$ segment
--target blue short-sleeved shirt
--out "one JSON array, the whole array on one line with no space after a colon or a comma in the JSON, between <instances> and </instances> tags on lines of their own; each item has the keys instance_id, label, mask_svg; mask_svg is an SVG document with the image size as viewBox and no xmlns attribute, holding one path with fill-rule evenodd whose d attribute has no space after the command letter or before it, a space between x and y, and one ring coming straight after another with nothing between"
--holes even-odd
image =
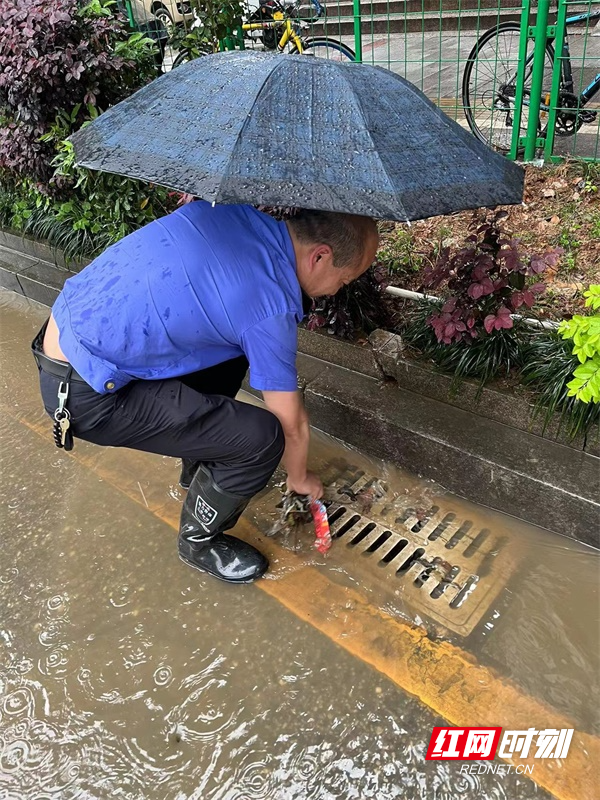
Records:
<instances>
[{"instance_id":1,"label":"blue short-sleeved shirt","mask_svg":"<svg viewBox=\"0 0 600 800\"><path fill-rule=\"evenodd\" d=\"M163 379L188 374L245 354L250 364L250 384L258 390L294 391L297 387L296 359L298 322L302 319L302 292L297 278L294 250L286 225L248 206L234 205L213 206L198 200L142 228L113 245L78 274L67 281L52 310L60 332L60 347L74 368L100 394L119 389L133 379Z\"/></svg>"}]
</instances>

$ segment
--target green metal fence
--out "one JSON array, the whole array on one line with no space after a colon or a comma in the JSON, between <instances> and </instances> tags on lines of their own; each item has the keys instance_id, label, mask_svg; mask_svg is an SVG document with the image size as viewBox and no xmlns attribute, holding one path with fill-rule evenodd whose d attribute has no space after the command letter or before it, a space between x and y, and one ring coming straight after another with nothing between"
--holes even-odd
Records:
<instances>
[{"instance_id":1,"label":"green metal fence","mask_svg":"<svg viewBox=\"0 0 600 800\"><path fill-rule=\"evenodd\" d=\"M600 161L600 2L576 3L571 0L560 0L554 31L550 30L555 36L555 55L553 67L553 80L550 94L547 133L544 144L544 158L555 161L567 156L577 156L596 161Z\"/></svg>"},{"instance_id":2,"label":"green metal fence","mask_svg":"<svg viewBox=\"0 0 600 800\"><path fill-rule=\"evenodd\" d=\"M408 0L310 0L298 0L292 9L289 0L280 0L305 42L322 42L312 52L323 57L346 57L333 47L322 46L332 41L353 49L359 61L390 69L411 81L454 120L509 158L530 161L554 161L570 156L600 161L600 0ZM126 5L134 28L150 24L157 19L173 33L202 23L193 17L190 0L127 0ZM246 48L276 50L282 30L281 23L250 31L237 26L221 43L221 49ZM264 7L270 0L246 0L243 21L257 19L259 5ZM179 54L176 46L166 45L162 69L171 69ZM260 19L269 20L270 9ZM283 49L293 51L293 42Z\"/></svg>"}]
</instances>

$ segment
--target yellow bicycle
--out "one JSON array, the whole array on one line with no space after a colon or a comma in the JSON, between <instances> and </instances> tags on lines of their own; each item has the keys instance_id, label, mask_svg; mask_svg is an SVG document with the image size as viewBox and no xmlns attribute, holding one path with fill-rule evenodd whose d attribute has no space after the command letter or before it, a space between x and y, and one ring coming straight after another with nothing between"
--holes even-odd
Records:
<instances>
[{"instance_id":1,"label":"yellow bicycle","mask_svg":"<svg viewBox=\"0 0 600 800\"><path fill-rule=\"evenodd\" d=\"M355 60L355 53L351 48L339 41L326 36L318 37L306 37L306 30L311 26L299 17L301 0L296 0L286 5L276 0L262 0L258 9L241 26L245 38L259 44L265 49L300 54L304 53L336 61ZM316 12L316 18L323 16L325 10L318 0L311 0Z\"/></svg>"}]
</instances>

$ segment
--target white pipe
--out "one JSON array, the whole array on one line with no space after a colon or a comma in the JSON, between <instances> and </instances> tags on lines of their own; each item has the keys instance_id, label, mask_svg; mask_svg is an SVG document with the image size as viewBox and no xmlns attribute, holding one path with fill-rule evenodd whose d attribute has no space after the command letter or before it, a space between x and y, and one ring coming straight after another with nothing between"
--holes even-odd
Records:
<instances>
[{"instance_id":1,"label":"white pipe","mask_svg":"<svg viewBox=\"0 0 600 800\"><path fill-rule=\"evenodd\" d=\"M435 302L441 302L440 298L431 295L427 295L417 292L396 287L388 286L385 291L392 295L415 300L427 300Z\"/></svg>"},{"instance_id":2,"label":"white pipe","mask_svg":"<svg viewBox=\"0 0 600 800\"><path fill-rule=\"evenodd\" d=\"M396 287L389 286L384 290L390 295L412 300L426 300L438 303L443 301L438 297ZM540 327L546 329L556 329L559 323L553 321L539 320L529 318L525 318L518 314L511 314L511 317L516 320L521 320L533 327Z\"/></svg>"}]
</instances>

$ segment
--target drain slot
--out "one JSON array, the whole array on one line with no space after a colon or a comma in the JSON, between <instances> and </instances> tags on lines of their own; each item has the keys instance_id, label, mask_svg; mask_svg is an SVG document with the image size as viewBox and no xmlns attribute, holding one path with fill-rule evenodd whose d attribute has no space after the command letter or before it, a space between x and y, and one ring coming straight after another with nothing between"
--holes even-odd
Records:
<instances>
[{"instance_id":1,"label":"drain slot","mask_svg":"<svg viewBox=\"0 0 600 800\"><path fill-rule=\"evenodd\" d=\"M365 539L377 526L373 521L364 527L358 534L354 536L348 544L349 547L353 547L357 545Z\"/></svg>"},{"instance_id":2,"label":"drain slot","mask_svg":"<svg viewBox=\"0 0 600 800\"><path fill-rule=\"evenodd\" d=\"M453 513L447 513L444 517L440 523L436 527L429 535L428 538L429 541L435 541L440 538L440 537L454 520L456 519L456 515Z\"/></svg>"},{"instance_id":3,"label":"drain slot","mask_svg":"<svg viewBox=\"0 0 600 800\"><path fill-rule=\"evenodd\" d=\"M446 590L454 581L458 576L461 570L459 566L454 566L451 570L447 578L443 579L430 593L430 597L435 600L440 598Z\"/></svg>"},{"instance_id":4,"label":"drain slot","mask_svg":"<svg viewBox=\"0 0 600 800\"><path fill-rule=\"evenodd\" d=\"M463 522L456 532L453 534L445 545L446 549L454 549L457 545L465 536L474 524L468 520Z\"/></svg>"},{"instance_id":5,"label":"drain slot","mask_svg":"<svg viewBox=\"0 0 600 800\"><path fill-rule=\"evenodd\" d=\"M425 569L415 578L414 583L417 588L421 588L430 578L434 569L433 564Z\"/></svg>"},{"instance_id":6,"label":"drain slot","mask_svg":"<svg viewBox=\"0 0 600 800\"><path fill-rule=\"evenodd\" d=\"M426 514L421 517L417 516L417 522L410 528L411 532L416 533L421 531L431 520L439 510L439 507L433 505L430 510Z\"/></svg>"},{"instance_id":7,"label":"drain slot","mask_svg":"<svg viewBox=\"0 0 600 800\"><path fill-rule=\"evenodd\" d=\"M365 555L372 553L379 549L382 546L392 537L392 533L389 531L384 531L368 546L364 552ZM376 526L373 523L373 530Z\"/></svg>"},{"instance_id":8,"label":"drain slot","mask_svg":"<svg viewBox=\"0 0 600 800\"><path fill-rule=\"evenodd\" d=\"M411 508L408 508L400 515L396 517L395 522L397 524L404 524L410 519L415 516L415 510Z\"/></svg>"},{"instance_id":9,"label":"drain slot","mask_svg":"<svg viewBox=\"0 0 600 800\"><path fill-rule=\"evenodd\" d=\"M349 530L361 519L360 515L356 514L352 516L351 515L350 519L343 523L341 527L335 530L332 534L332 538L338 538L345 534Z\"/></svg>"},{"instance_id":10,"label":"drain slot","mask_svg":"<svg viewBox=\"0 0 600 800\"><path fill-rule=\"evenodd\" d=\"M379 564L384 565L388 564L399 555L399 554L409 543L407 539L401 539L395 543L391 549L380 559Z\"/></svg>"},{"instance_id":11,"label":"drain slot","mask_svg":"<svg viewBox=\"0 0 600 800\"><path fill-rule=\"evenodd\" d=\"M470 558L483 546L489 537L492 532L488 529L483 528L480 532L475 538L467 547L464 552L464 557Z\"/></svg>"},{"instance_id":12,"label":"drain slot","mask_svg":"<svg viewBox=\"0 0 600 800\"><path fill-rule=\"evenodd\" d=\"M401 576L404 574L422 557L425 552L424 548L417 548L396 571L397 575Z\"/></svg>"},{"instance_id":13,"label":"drain slot","mask_svg":"<svg viewBox=\"0 0 600 800\"><path fill-rule=\"evenodd\" d=\"M451 608L456 609L460 608L470 595L475 589L479 581L479 577L475 575L471 575L457 595L451 600L450 605Z\"/></svg>"},{"instance_id":14,"label":"drain slot","mask_svg":"<svg viewBox=\"0 0 600 800\"><path fill-rule=\"evenodd\" d=\"M342 517L346 513L347 509L341 505L340 507L336 508L332 513L328 515L329 519L330 526Z\"/></svg>"}]
</instances>

